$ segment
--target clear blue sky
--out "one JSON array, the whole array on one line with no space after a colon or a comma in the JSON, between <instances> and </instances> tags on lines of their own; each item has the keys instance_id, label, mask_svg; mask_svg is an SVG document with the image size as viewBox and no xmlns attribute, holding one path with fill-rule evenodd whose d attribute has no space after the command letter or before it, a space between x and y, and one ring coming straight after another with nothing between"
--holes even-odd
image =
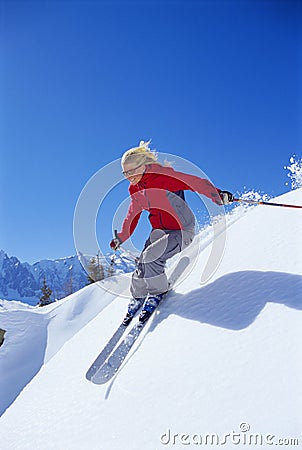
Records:
<instances>
[{"instance_id":1,"label":"clear blue sky","mask_svg":"<svg viewBox=\"0 0 302 450\"><path fill-rule=\"evenodd\" d=\"M252 188L275 196L288 190L286 172L283 168L293 154L301 155L302 133L301 101L302 9L301 1L85 1L27 1L1 0L0 132L1 162L1 207L0 248L24 261L33 262L42 258L55 258L75 254L72 227L74 209L81 190L92 175L103 166L120 157L127 148L137 145L139 140L151 138L156 150L182 156L200 167L218 187L236 192ZM109 239L111 232L109 225L102 238ZM107 219L114 213L108 204ZM127 186L124 182L123 199L127 194Z\"/></svg>"}]
</instances>

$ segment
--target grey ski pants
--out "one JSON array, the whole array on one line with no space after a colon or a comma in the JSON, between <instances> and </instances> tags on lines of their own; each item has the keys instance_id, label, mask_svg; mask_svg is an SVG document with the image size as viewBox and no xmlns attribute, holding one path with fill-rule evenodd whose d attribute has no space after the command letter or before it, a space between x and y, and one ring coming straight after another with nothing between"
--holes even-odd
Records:
<instances>
[{"instance_id":1,"label":"grey ski pants","mask_svg":"<svg viewBox=\"0 0 302 450\"><path fill-rule=\"evenodd\" d=\"M132 276L131 293L134 298L143 298L148 295L157 295L165 292L169 290L167 277L165 273L165 266L167 260L175 255L191 244L195 234L194 230L187 231L181 230L169 230L153 229L145 244L136 269Z\"/></svg>"}]
</instances>

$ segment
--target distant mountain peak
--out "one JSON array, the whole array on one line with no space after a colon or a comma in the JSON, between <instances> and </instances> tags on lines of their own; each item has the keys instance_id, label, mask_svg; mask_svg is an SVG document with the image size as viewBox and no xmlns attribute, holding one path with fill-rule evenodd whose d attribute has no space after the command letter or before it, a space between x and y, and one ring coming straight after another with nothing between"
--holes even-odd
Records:
<instances>
[{"instance_id":1,"label":"distant mountain peak","mask_svg":"<svg viewBox=\"0 0 302 450\"><path fill-rule=\"evenodd\" d=\"M0 298L7 300L14 300L21 301L30 305L35 305L39 302L44 276L48 285L51 289L53 294L52 300L57 300L61 299L72 293L77 291L82 288L87 284L87 274L78 256L76 255L54 259L44 259L31 264L26 262L22 263L16 256L9 256L2 248L0 251ZM117 258L115 265L117 272L128 272L134 269L134 265L129 261L125 262L122 258ZM86 263L90 260L89 256L85 257Z\"/></svg>"}]
</instances>

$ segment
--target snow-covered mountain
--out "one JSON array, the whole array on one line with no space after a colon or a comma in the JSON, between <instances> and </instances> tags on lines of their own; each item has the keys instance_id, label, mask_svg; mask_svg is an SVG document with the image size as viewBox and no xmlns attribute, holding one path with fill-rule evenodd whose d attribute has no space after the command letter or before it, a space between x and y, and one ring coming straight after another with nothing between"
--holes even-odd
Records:
<instances>
[{"instance_id":1,"label":"snow-covered mountain","mask_svg":"<svg viewBox=\"0 0 302 450\"><path fill-rule=\"evenodd\" d=\"M86 287L59 302L42 308L32 307L21 303L2 301L0 308L0 327L6 330L4 343L0 349L0 399L2 412L6 409L0 420L0 435L1 449L81 450L86 448L106 450L154 450L220 446L227 449L262 448L284 445L288 448L302 448L302 384L302 210L258 205L247 210L238 207L228 220L226 248L221 262L213 277L204 285L200 284L201 270L211 253L210 233L202 232L188 250L188 256L197 261L190 272L162 304L159 312L147 326L142 340L138 341L114 379L106 385L98 386L87 381L84 374L118 325L126 310L129 277L117 276ZM276 198L274 202L302 204L302 188ZM120 290L119 298L112 292L117 285Z\"/></svg>"},{"instance_id":2,"label":"snow-covered mountain","mask_svg":"<svg viewBox=\"0 0 302 450\"><path fill-rule=\"evenodd\" d=\"M77 256L74 256L52 260L48 259L42 260L37 262L32 265L27 263L21 263L15 255L10 257L2 250L0 250L0 298L8 300L14 300L21 301L30 305L36 305L41 295L41 288L45 276L47 284L52 289L52 300L62 299L71 293L75 292L84 287L87 283L87 273L84 269ZM134 265L132 261L125 256L115 258L114 269L118 272L128 272L133 270ZM84 263L84 267L88 265L90 258L86 257ZM108 259L111 256L107 255Z\"/></svg>"},{"instance_id":3,"label":"snow-covered mountain","mask_svg":"<svg viewBox=\"0 0 302 450\"><path fill-rule=\"evenodd\" d=\"M53 260L42 260L31 265L27 263L21 263L15 255L10 257L2 250L0 250L0 298L11 300L17 300L22 301L31 305L36 305L41 295L41 289L45 275L48 286L52 289L53 295L53 299L60 299L72 292L77 291L87 284L87 276L77 257L75 256Z\"/></svg>"}]
</instances>

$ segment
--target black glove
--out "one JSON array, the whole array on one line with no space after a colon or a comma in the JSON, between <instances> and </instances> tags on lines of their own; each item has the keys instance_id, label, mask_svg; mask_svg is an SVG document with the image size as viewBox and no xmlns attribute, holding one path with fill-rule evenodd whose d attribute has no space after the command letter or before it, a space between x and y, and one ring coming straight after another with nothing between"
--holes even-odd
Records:
<instances>
[{"instance_id":1,"label":"black glove","mask_svg":"<svg viewBox=\"0 0 302 450\"><path fill-rule=\"evenodd\" d=\"M115 233L116 238L115 236L115 238L111 240L110 245L110 246L114 251L118 249L122 242L118 236L116 232Z\"/></svg>"},{"instance_id":2,"label":"black glove","mask_svg":"<svg viewBox=\"0 0 302 450\"><path fill-rule=\"evenodd\" d=\"M232 193L228 191L220 191L219 195L220 195L222 205L226 205L233 202L234 197Z\"/></svg>"}]
</instances>

